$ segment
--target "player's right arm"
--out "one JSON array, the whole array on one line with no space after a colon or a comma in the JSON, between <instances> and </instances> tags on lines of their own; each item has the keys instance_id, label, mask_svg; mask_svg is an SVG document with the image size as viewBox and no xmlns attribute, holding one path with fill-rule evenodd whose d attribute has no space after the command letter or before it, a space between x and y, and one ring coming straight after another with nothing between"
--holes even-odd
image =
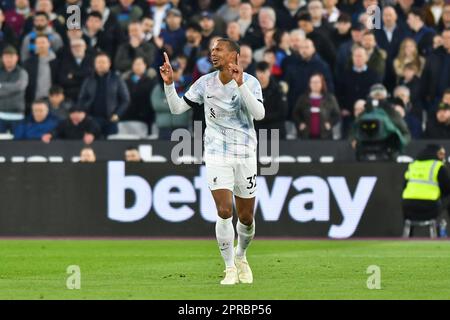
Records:
<instances>
[{"instance_id":1,"label":"player's right arm","mask_svg":"<svg viewBox=\"0 0 450 320\"><path fill-rule=\"evenodd\" d=\"M179 97L176 91L175 86L173 80L173 70L171 66L170 61L166 52L164 52L164 60L165 60L163 64L160 68L160 74L164 82L164 89L168 104L172 114L180 114L190 109L190 107L185 100Z\"/></svg>"}]
</instances>

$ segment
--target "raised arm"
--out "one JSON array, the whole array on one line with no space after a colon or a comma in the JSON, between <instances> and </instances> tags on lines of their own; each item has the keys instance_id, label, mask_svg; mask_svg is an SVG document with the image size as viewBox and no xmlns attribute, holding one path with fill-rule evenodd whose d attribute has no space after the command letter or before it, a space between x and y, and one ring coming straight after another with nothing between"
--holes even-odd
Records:
<instances>
[{"instance_id":1,"label":"raised arm","mask_svg":"<svg viewBox=\"0 0 450 320\"><path fill-rule=\"evenodd\" d=\"M255 95L251 91L248 85L244 82L243 77L243 68L238 64L230 64L229 69L231 73L233 78L238 85L241 96L248 110L255 120L262 120L265 116L265 110L262 101L259 101ZM239 54L236 60L239 61Z\"/></svg>"},{"instance_id":2,"label":"raised arm","mask_svg":"<svg viewBox=\"0 0 450 320\"><path fill-rule=\"evenodd\" d=\"M160 73L162 78L164 82L164 89L167 100L170 110L172 114L180 114L190 109L190 107L183 99L179 97L175 89L173 81L173 70L171 66L169 58L166 52L164 52L164 62L162 66L160 66Z\"/></svg>"}]
</instances>

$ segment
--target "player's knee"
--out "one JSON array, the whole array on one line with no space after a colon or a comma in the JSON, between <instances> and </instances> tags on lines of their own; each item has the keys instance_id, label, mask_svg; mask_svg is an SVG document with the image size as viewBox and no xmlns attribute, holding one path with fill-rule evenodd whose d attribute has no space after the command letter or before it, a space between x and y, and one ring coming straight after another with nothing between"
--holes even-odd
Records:
<instances>
[{"instance_id":1,"label":"player's knee","mask_svg":"<svg viewBox=\"0 0 450 320\"><path fill-rule=\"evenodd\" d=\"M222 219L227 219L231 217L232 217L233 211L232 206L223 205L219 205L217 208L218 214Z\"/></svg>"}]
</instances>

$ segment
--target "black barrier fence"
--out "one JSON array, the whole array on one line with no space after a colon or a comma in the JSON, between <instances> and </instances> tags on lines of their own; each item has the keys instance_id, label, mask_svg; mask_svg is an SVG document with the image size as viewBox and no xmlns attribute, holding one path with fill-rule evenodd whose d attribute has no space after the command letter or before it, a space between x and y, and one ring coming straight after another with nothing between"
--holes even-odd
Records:
<instances>
[{"instance_id":1,"label":"black barrier fence","mask_svg":"<svg viewBox=\"0 0 450 320\"><path fill-rule=\"evenodd\" d=\"M120 161L112 161L107 163L85 164L4 164L0 166L2 185L0 196L0 236L98 236L213 237L216 212L213 201L206 183L205 168L199 165L139 164L126 164ZM372 164L336 164L282 164L277 176L259 176L258 181L256 221L258 237L323 237L338 238L361 237L401 237L403 222L400 201L405 165L384 163Z\"/></svg>"},{"instance_id":2,"label":"black barrier fence","mask_svg":"<svg viewBox=\"0 0 450 320\"><path fill-rule=\"evenodd\" d=\"M28 158L37 156L51 162L56 158L60 158L56 161L71 162L73 157L79 156L79 153L84 144L80 141L65 141L57 140L47 144L37 141L0 141L0 161L11 162L26 162ZM355 161L355 155L349 141L337 141L325 140L321 141L309 140L280 140L279 151L280 156L292 156L294 161L298 161L298 157L309 157L312 162L320 162L323 157L327 158L331 157L334 162L348 162ZM124 160L124 153L127 147L134 146L140 147L142 155L146 161L150 158L155 158L160 161L161 157L170 163L173 148L178 142L165 141L159 140L118 140L114 141L98 141L94 142L93 147L97 155L97 161ZM450 140L444 140L440 141L432 140L417 140L412 142L405 150L405 155L413 157L429 143L437 143L441 144L448 150L450 150ZM192 150L194 150L194 142L192 142ZM268 154L271 155L270 148Z\"/></svg>"}]
</instances>

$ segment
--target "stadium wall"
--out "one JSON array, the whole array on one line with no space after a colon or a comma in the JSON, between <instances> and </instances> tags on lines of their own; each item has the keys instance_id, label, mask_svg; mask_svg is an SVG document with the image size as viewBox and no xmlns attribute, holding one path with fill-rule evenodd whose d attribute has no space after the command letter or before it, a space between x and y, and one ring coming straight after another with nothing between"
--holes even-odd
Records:
<instances>
[{"instance_id":1,"label":"stadium wall","mask_svg":"<svg viewBox=\"0 0 450 320\"><path fill-rule=\"evenodd\" d=\"M3 181L0 196L0 236L90 236L132 237L136 236L175 237L212 237L214 233L215 207L206 183L204 166L199 165L139 164L126 164L120 161L111 161L106 163L84 164L63 163L59 164L34 163L22 164L5 163L0 166L0 175ZM257 182L258 190L256 219L257 233L259 237L323 237L338 238L361 237L396 237L401 235L403 225L400 201L405 165L385 163L336 163L332 164L281 164L278 176L259 176Z\"/></svg>"}]
</instances>

